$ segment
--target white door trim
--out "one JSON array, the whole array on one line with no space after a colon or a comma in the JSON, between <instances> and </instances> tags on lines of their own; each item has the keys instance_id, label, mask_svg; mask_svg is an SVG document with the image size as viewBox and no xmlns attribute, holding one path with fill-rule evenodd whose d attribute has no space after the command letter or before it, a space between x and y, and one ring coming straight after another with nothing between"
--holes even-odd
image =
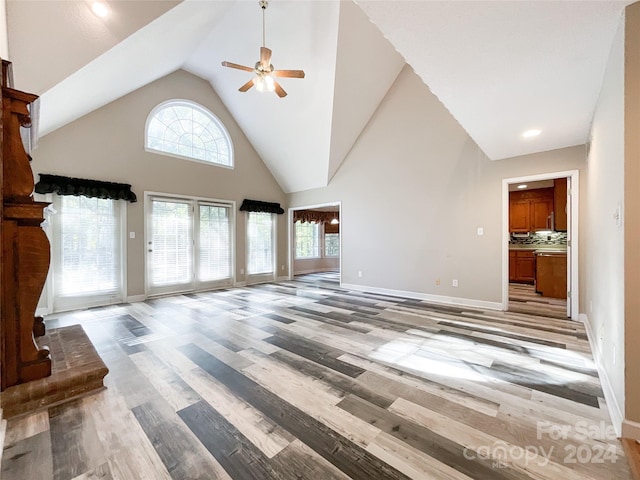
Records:
<instances>
[{"instance_id":1,"label":"white door trim","mask_svg":"<svg viewBox=\"0 0 640 480\"><path fill-rule=\"evenodd\" d=\"M337 206L339 215L340 226L339 233L340 246L339 261L339 267L340 285L342 285L342 256L343 252L342 245L342 230L343 218L341 201L329 202L325 203L294 207L290 207L288 210L288 244L289 260L288 279L292 280L294 276L295 248L295 233L293 220L295 211L319 208L332 206Z\"/></svg>"},{"instance_id":2,"label":"white door trim","mask_svg":"<svg viewBox=\"0 0 640 480\"><path fill-rule=\"evenodd\" d=\"M578 262L579 242L579 170L572 170L502 179L502 222L503 226L502 247L502 310L508 310L509 270L509 184L529 182L566 177L571 178L571 200L570 209L571 247L570 252L571 298L567 300L571 302L571 319L577 321L579 317L579 266Z\"/></svg>"}]
</instances>

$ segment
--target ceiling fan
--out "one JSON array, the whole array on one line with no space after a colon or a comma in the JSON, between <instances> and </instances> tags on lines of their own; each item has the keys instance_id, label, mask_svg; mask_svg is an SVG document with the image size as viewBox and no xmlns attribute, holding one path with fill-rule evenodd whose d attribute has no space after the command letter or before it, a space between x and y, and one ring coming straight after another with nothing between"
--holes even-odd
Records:
<instances>
[{"instance_id":1,"label":"ceiling fan","mask_svg":"<svg viewBox=\"0 0 640 480\"><path fill-rule=\"evenodd\" d=\"M225 61L222 62L222 66L228 67L255 73L256 77L253 78L239 88L239 92L245 92L255 85L257 90L261 92L266 91L274 91L281 98L285 97L287 94L274 77L301 78L305 77L304 71L300 70L275 70L271 62L272 51L265 46L265 12L268 5L268 0L260 0L259 4L263 14L263 44L260 50L260 60L256 63L254 68Z\"/></svg>"}]
</instances>

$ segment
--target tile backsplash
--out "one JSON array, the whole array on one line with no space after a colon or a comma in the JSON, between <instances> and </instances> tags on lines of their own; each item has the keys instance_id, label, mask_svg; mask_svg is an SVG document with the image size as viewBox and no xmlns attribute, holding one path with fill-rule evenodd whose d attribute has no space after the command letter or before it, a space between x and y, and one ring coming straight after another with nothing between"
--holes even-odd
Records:
<instances>
[{"instance_id":1,"label":"tile backsplash","mask_svg":"<svg viewBox=\"0 0 640 480\"><path fill-rule=\"evenodd\" d=\"M514 236L519 234L511 234L509 243L513 245L567 245L567 232L554 232L552 233L530 233L528 237Z\"/></svg>"}]
</instances>

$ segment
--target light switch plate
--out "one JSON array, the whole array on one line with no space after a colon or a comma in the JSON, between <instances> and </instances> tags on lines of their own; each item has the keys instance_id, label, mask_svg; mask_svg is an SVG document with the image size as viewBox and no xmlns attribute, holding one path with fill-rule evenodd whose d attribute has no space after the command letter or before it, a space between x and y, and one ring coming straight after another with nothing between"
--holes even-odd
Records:
<instances>
[{"instance_id":1,"label":"light switch plate","mask_svg":"<svg viewBox=\"0 0 640 480\"><path fill-rule=\"evenodd\" d=\"M477 227L477 234L478 236L482 236L484 233L483 227Z\"/></svg>"}]
</instances>

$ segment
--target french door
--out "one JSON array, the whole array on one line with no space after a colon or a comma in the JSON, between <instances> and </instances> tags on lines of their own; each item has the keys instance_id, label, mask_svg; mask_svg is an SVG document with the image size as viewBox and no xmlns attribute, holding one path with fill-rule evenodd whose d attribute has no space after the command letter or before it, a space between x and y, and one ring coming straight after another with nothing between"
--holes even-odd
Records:
<instances>
[{"instance_id":1,"label":"french door","mask_svg":"<svg viewBox=\"0 0 640 480\"><path fill-rule=\"evenodd\" d=\"M233 280L233 211L232 204L193 198L179 198L149 195L146 202L147 212L147 290L150 295L199 290L221 286L231 285Z\"/></svg>"}]
</instances>

